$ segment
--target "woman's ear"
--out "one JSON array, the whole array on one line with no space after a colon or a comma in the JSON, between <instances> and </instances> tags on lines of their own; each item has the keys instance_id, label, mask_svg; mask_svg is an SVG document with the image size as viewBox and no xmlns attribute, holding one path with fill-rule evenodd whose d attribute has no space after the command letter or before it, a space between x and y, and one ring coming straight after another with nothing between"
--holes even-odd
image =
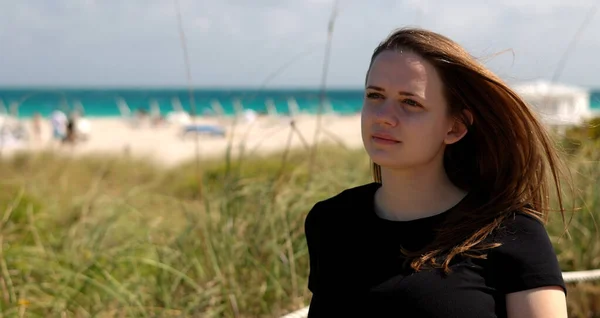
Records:
<instances>
[{"instance_id":1,"label":"woman's ear","mask_svg":"<svg viewBox=\"0 0 600 318\"><path fill-rule=\"evenodd\" d=\"M445 140L445 144L452 144L457 142L465 136L468 131L468 127L473 125L473 115L469 110L465 109L462 112L462 116L455 117L452 126L447 133ZM466 124L468 121L468 126Z\"/></svg>"}]
</instances>

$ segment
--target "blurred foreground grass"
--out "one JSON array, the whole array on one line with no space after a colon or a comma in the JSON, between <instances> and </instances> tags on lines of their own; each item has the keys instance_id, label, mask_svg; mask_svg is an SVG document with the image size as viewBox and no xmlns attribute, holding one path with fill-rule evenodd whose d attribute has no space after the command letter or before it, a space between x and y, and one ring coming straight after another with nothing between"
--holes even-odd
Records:
<instances>
[{"instance_id":1,"label":"blurred foreground grass","mask_svg":"<svg viewBox=\"0 0 600 318\"><path fill-rule=\"evenodd\" d=\"M242 162L218 160L201 162L202 183L200 188L194 162L171 169L160 168L148 161L113 157L62 157L52 153L22 154L0 161L0 317L277 317L306 305L311 297L306 287L308 257L303 228L305 215L315 202L350 187L371 181L367 155L361 150L344 150L321 146L312 183L308 188L308 153L292 152L282 167L281 154L260 158L245 158ZM576 147L577 154L570 160L578 190L576 204L584 209L573 214L569 235L563 237L563 224L559 215L553 215L549 227L564 271L600 268L600 242L595 220L600 216L599 159L597 143L587 142ZM600 283L582 283L570 285L569 302L571 317L600 317Z\"/></svg>"}]
</instances>

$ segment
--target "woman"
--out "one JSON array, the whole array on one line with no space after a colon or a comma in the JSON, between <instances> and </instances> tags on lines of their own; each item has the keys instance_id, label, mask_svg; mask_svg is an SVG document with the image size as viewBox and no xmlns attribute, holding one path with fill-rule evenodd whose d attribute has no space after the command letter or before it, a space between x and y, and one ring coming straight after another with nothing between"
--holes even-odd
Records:
<instances>
[{"instance_id":1,"label":"woman","mask_svg":"<svg viewBox=\"0 0 600 318\"><path fill-rule=\"evenodd\" d=\"M372 161L374 182L346 190L333 197L315 204L306 217L305 230L310 257L309 289L313 293L308 317L528 317L566 317L566 289L554 250L542 222L547 220L549 191L556 190L560 198L558 157L546 132L524 101L495 75L481 65L460 46L442 35L419 29L401 29L392 34L374 50L367 75L361 126L364 146Z\"/></svg>"}]
</instances>

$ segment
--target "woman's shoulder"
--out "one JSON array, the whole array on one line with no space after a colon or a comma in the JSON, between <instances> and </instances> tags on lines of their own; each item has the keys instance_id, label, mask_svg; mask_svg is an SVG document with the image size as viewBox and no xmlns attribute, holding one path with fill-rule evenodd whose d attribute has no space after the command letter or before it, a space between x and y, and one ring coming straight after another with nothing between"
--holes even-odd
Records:
<instances>
[{"instance_id":1,"label":"woman's shoulder","mask_svg":"<svg viewBox=\"0 0 600 318\"><path fill-rule=\"evenodd\" d=\"M502 243L508 243L521 240L535 238L548 238L548 234L544 222L539 218L529 213L522 211L514 211L511 215L502 222L496 233L496 237L500 239Z\"/></svg>"},{"instance_id":2,"label":"woman's shoulder","mask_svg":"<svg viewBox=\"0 0 600 318\"><path fill-rule=\"evenodd\" d=\"M500 243L501 245L497 250L504 253L526 253L530 249L535 249L538 247L545 247L547 250L552 248L551 240L544 223L540 218L524 211L515 211L501 223L499 227L492 233L491 237L495 243Z\"/></svg>"},{"instance_id":3,"label":"woman's shoulder","mask_svg":"<svg viewBox=\"0 0 600 318\"><path fill-rule=\"evenodd\" d=\"M306 218L308 223L317 218L322 219L332 219L342 215L346 217L350 216L352 211L360 211L367 207L373 199L373 196L376 190L381 184L373 182L345 189L325 199L316 202L309 211Z\"/></svg>"},{"instance_id":4,"label":"woman's shoulder","mask_svg":"<svg viewBox=\"0 0 600 318\"><path fill-rule=\"evenodd\" d=\"M491 263L492 269L497 279L497 283L501 290L508 293L533 288L552 285L557 285L565 288L562 279L562 273L553 244L544 224L540 219L524 212L515 212L511 217L505 220L496 235L496 242L501 243L499 247L493 248L488 255L488 259Z\"/></svg>"},{"instance_id":5,"label":"woman's shoulder","mask_svg":"<svg viewBox=\"0 0 600 318\"><path fill-rule=\"evenodd\" d=\"M373 182L344 189L336 194L325 199L317 202L317 204L324 205L332 205L337 206L342 205L351 204L357 201L362 201L368 198L372 198L372 196L376 190L381 184Z\"/></svg>"}]
</instances>

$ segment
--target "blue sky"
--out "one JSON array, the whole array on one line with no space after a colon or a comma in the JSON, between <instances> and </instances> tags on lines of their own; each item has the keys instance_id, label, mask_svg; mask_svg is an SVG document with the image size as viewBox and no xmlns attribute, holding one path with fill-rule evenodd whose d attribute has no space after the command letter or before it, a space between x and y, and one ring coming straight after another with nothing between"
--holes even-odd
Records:
<instances>
[{"instance_id":1,"label":"blue sky","mask_svg":"<svg viewBox=\"0 0 600 318\"><path fill-rule=\"evenodd\" d=\"M0 0L0 86L186 86L186 77L173 0ZM524 81L552 77L561 57L595 0L459 0L455 1L429 0L341 0L339 16L336 21L327 85L331 87L361 87L373 48L396 27L421 26L447 35L465 46L474 55L485 59L487 65L508 81ZM221 86L256 87L265 81L271 73L299 56L290 66L269 81L267 87L317 87L320 82L326 39L326 28L333 4L332 0L179 0L189 49L194 86ZM567 83L600 88L600 36L600 11L583 33L570 57L559 81ZM496 53L511 49L515 53L508 52L491 57Z\"/></svg>"}]
</instances>

